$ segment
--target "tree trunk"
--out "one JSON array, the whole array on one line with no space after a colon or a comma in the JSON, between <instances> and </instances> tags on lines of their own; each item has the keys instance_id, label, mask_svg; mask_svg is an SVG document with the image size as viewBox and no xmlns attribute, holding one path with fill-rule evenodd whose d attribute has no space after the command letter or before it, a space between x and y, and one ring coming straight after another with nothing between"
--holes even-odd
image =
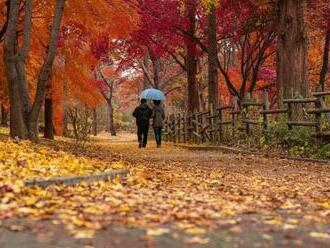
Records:
<instances>
[{"instance_id":1,"label":"tree trunk","mask_svg":"<svg viewBox=\"0 0 330 248\"><path fill-rule=\"evenodd\" d=\"M159 89L160 85L160 75L159 77L160 71L160 59L151 54L151 51L150 53L150 57L152 62L153 70L153 86L155 89Z\"/></svg>"},{"instance_id":2,"label":"tree trunk","mask_svg":"<svg viewBox=\"0 0 330 248\"><path fill-rule=\"evenodd\" d=\"M63 89L64 98L63 99L63 135L64 137L68 137L69 136L68 123L68 105L67 101L68 91L68 85L67 80L64 80Z\"/></svg>"},{"instance_id":3,"label":"tree trunk","mask_svg":"<svg viewBox=\"0 0 330 248\"><path fill-rule=\"evenodd\" d=\"M44 109L45 127L44 134L44 138L49 139L54 139L54 135L53 116L53 101L51 97L47 97L47 95L45 99Z\"/></svg>"},{"instance_id":4,"label":"tree trunk","mask_svg":"<svg viewBox=\"0 0 330 248\"><path fill-rule=\"evenodd\" d=\"M325 91L325 84L327 76L328 69L329 63L329 59L330 41L330 27L328 27L328 29L325 35L325 40L323 56L323 60L322 69L320 75L320 79L319 83L322 91Z\"/></svg>"},{"instance_id":5,"label":"tree trunk","mask_svg":"<svg viewBox=\"0 0 330 248\"><path fill-rule=\"evenodd\" d=\"M304 0L278 0L278 11L279 25L277 47L277 69L278 97L280 102L284 98L291 98L298 95L303 96L307 96L308 91L307 68L307 39L304 28L304 13L303 6L305 2Z\"/></svg>"},{"instance_id":6,"label":"tree trunk","mask_svg":"<svg viewBox=\"0 0 330 248\"><path fill-rule=\"evenodd\" d=\"M146 51L146 52L143 58L143 66L144 66L146 71L144 71L143 76L143 90L149 88L150 86L150 82L148 77L149 61L149 53L147 48Z\"/></svg>"},{"instance_id":7,"label":"tree trunk","mask_svg":"<svg viewBox=\"0 0 330 248\"><path fill-rule=\"evenodd\" d=\"M4 104L1 104L1 126L7 127L8 113L5 108Z\"/></svg>"},{"instance_id":8,"label":"tree trunk","mask_svg":"<svg viewBox=\"0 0 330 248\"><path fill-rule=\"evenodd\" d=\"M217 32L216 25L217 21L216 14L216 8L213 4L208 15L208 96L209 104L211 104L214 106L218 106L219 100L218 82L217 71Z\"/></svg>"},{"instance_id":9,"label":"tree trunk","mask_svg":"<svg viewBox=\"0 0 330 248\"><path fill-rule=\"evenodd\" d=\"M108 118L108 130L111 135L112 136L116 136L116 128L115 128L113 112L112 99L111 99L107 101Z\"/></svg>"},{"instance_id":10,"label":"tree trunk","mask_svg":"<svg viewBox=\"0 0 330 248\"><path fill-rule=\"evenodd\" d=\"M51 68L55 57L61 21L63 14L65 0L57 0L55 9L54 20L51 32L51 36L47 55L38 77L37 91L32 108L30 107L29 94L27 85L25 66L25 59L28 54L31 40L32 14L32 0L25 0L24 35L22 49L18 52L17 38L20 0L14 0L10 2L10 10L4 45L4 55L5 69L7 77L10 102L10 111L11 115L10 122L10 133L12 137L27 138L28 135L31 140L38 142L38 118L45 96L47 80L48 80L51 72Z\"/></svg>"},{"instance_id":11,"label":"tree trunk","mask_svg":"<svg viewBox=\"0 0 330 248\"><path fill-rule=\"evenodd\" d=\"M200 101L200 107L203 112L207 110L206 105L206 101L203 93L201 92L199 93Z\"/></svg>"},{"instance_id":12,"label":"tree trunk","mask_svg":"<svg viewBox=\"0 0 330 248\"><path fill-rule=\"evenodd\" d=\"M20 0L12 0L10 3L10 9L8 23L4 41L4 57L5 71L8 83L9 98L10 104L10 133L11 137L18 137L22 139L27 138L27 131L26 124L24 120L22 104L20 93L19 76L16 65L18 60L17 51L17 27L19 16L19 12Z\"/></svg>"},{"instance_id":13,"label":"tree trunk","mask_svg":"<svg viewBox=\"0 0 330 248\"><path fill-rule=\"evenodd\" d=\"M92 132L94 136L97 136L98 129L97 126L97 110L95 107L93 110L93 119L92 128Z\"/></svg>"},{"instance_id":14,"label":"tree trunk","mask_svg":"<svg viewBox=\"0 0 330 248\"><path fill-rule=\"evenodd\" d=\"M9 0L6 0L6 4L5 2L6 8L6 19L4 24L0 30L0 44L6 32L8 24L10 9L10 4Z\"/></svg>"},{"instance_id":15,"label":"tree trunk","mask_svg":"<svg viewBox=\"0 0 330 248\"><path fill-rule=\"evenodd\" d=\"M37 90L33 105L31 111L29 115L28 123L29 137L32 141L37 142L39 141L38 134L38 121L39 115L45 95L47 82L50 76L53 63L55 58L57 47L57 43L63 14L64 10L65 0L57 0L56 2L54 18L52 27L51 34L48 51L46 58L39 74L37 86Z\"/></svg>"},{"instance_id":16,"label":"tree trunk","mask_svg":"<svg viewBox=\"0 0 330 248\"><path fill-rule=\"evenodd\" d=\"M188 37L186 37L186 43L187 53L186 57L187 77L188 102L188 112L192 112L199 109L199 98L197 82L196 76L197 74L197 57L196 52L197 48L193 38L195 36L196 26L196 9L197 5L196 0L186 0L186 4L187 14L189 22Z\"/></svg>"},{"instance_id":17,"label":"tree trunk","mask_svg":"<svg viewBox=\"0 0 330 248\"><path fill-rule=\"evenodd\" d=\"M23 44L18 54L18 60L17 58L16 68L19 76L18 81L19 79L19 87L22 104L22 107L24 120L27 124L28 117L31 107L29 96L28 84L27 77L25 62L29 52L30 48L31 39L32 25L32 17L33 7L32 0L25 0L25 6L24 29Z\"/></svg>"}]
</instances>

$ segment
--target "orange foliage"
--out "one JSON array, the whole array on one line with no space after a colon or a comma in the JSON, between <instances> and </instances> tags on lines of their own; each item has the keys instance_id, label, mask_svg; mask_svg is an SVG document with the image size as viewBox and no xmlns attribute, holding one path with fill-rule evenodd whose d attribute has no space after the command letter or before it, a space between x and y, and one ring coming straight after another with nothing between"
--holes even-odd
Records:
<instances>
[{"instance_id":1,"label":"orange foliage","mask_svg":"<svg viewBox=\"0 0 330 248\"><path fill-rule=\"evenodd\" d=\"M114 0L110 1L104 0L88 0L84 1L78 0L71 0L66 2L64 16L62 24L63 27L76 27L75 31L72 29L67 32L63 40L59 42L58 55L53 66L52 77L52 90L51 95L54 102L54 119L56 131L61 130L63 116L64 88L64 81L67 85L67 93L66 100L70 102L81 102L93 108L103 103L103 98L96 88L89 82L92 75L91 69L99 63L91 54L90 49L93 40L97 38L100 34L105 34L109 36L109 40L126 38L133 31L137 24L139 18L135 12L125 0ZM27 68L27 75L32 98L35 93L36 83L37 77L46 54L46 48L50 35L50 31L55 0L35 1L33 3L33 14L30 52L26 62ZM1 58L0 63L0 95L3 102L7 92L7 85L4 72L3 60ZM5 22L6 12L5 1L0 1L0 29ZM21 20L19 24L23 28L24 11L20 15ZM3 51L1 45L0 50L0 57L2 58ZM23 43L21 37L19 37L19 44Z\"/></svg>"}]
</instances>

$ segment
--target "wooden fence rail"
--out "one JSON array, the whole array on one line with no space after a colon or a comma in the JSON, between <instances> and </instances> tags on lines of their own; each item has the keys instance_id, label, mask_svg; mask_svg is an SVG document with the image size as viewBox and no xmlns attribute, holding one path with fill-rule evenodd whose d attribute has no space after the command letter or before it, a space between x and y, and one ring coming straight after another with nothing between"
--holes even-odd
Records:
<instances>
[{"instance_id":1,"label":"wooden fence rail","mask_svg":"<svg viewBox=\"0 0 330 248\"><path fill-rule=\"evenodd\" d=\"M268 131L271 122L276 120L280 113L286 117L286 123L289 129L299 126L310 127L314 129L313 135L318 138L330 138L330 108L326 104L326 97L330 96L330 92L314 92L312 98L284 99L281 108L275 109L270 109L270 104L268 92L264 91L262 99L251 99L248 94L239 105L237 97L233 99L232 104L223 106L223 105L216 107L210 106L208 111L188 113L179 113L170 115L166 118L165 125L165 140L176 143L191 143L200 144L205 142L212 143L219 143L223 140L225 127L229 127L233 134L244 131L246 134L250 134L256 126L260 126L264 132Z\"/></svg>"}]
</instances>

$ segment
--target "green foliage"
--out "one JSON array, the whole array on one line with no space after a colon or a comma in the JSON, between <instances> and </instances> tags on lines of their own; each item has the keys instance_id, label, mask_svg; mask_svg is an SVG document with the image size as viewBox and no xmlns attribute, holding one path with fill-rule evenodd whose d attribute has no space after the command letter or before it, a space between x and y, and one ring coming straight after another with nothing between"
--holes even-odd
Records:
<instances>
[{"instance_id":1,"label":"green foliage","mask_svg":"<svg viewBox=\"0 0 330 248\"><path fill-rule=\"evenodd\" d=\"M320 147L317 149L317 153L316 154L317 158L322 159L329 159L330 157L330 144L325 144L327 145L324 145Z\"/></svg>"},{"instance_id":2,"label":"green foliage","mask_svg":"<svg viewBox=\"0 0 330 248\"><path fill-rule=\"evenodd\" d=\"M307 127L296 127L289 129L286 123L286 118L282 115L275 121L270 124L267 132L265 135L269 145L277 145L288 151L290 156L313 157L316 151L316 147L315 140L312 136L312 132L311 128Z\"/></svg>"},{"instance_id":3,"label":"green foliage","mask_svg":"<svg viewBox=\"0 0 330 248\"><path fill-rule=\"evenodd\" d=\"M222 138L222 142L239 147L244 147L250 149L259 150L261 149L270 153L287 152L289 156L298 157L309 157L323 159L330 159L330 144L320 145L316 139L312 135L312 128L308 127L294 127L289 130L287 123L286 115L279 115L277 119L270 121L266 133L261 127L251 126L251 130L249 135L246 134L244 130L244 126L240 120L240 125L233 133L233 128L228 126L229 127L224 128L224 134ZM238 131L239 128L242 131Z\"/></svg>"}]
</instances>

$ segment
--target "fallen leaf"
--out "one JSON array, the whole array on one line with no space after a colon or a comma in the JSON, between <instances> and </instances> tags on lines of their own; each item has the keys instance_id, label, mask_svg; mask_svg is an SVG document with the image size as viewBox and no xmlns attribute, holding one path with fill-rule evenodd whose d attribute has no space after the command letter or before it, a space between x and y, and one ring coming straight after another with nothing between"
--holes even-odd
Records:
<instances>
[{"instance_id":1,"label":"fallen leaf","mask_svg":"<svg viewBox=\"0 0 330 248\"><path fill-rule=\"evenodd\" d=\"M160 236L164 234L166 234L170 232L170 230L166 228L156 228L154 229L148 229L146 232L147 235L150 236Z\"/></svg>"},{"instance_id":2,"label":"fallen leaf","mask_svg":"<svg viewBox=\"0 0 330 248\"><path fill-rule=\"evenodd\" d=\"M196 228L189 228L184 231L187 233L196 235L201 234L205 234L206 232L206 230L205 229L194 227Z\"/></svg>"},{"instance_id":3,"label":"fallen leaf","mask_svg":"<svg viewBox=\"0 0 330 248\"><path fill-rule=\"evenodd\" d=\"M316 238L326 239L330 239L330 235L328 233L316 232L311 232L310 235L311 237Z\"/></svg>"},{"instance_id":4,"label":"fallen leaf","mask_svg":"<svg viewBox=\"0 0 330 248\"><path fill-rule=\"evenodd\" d=\"M204 245L209 243L210 242L209 238L203 238L196 236L195 237L189 238L185 238L184 241L185 243L190 244L200 244Z\"/></svg>"}]
</instances>

